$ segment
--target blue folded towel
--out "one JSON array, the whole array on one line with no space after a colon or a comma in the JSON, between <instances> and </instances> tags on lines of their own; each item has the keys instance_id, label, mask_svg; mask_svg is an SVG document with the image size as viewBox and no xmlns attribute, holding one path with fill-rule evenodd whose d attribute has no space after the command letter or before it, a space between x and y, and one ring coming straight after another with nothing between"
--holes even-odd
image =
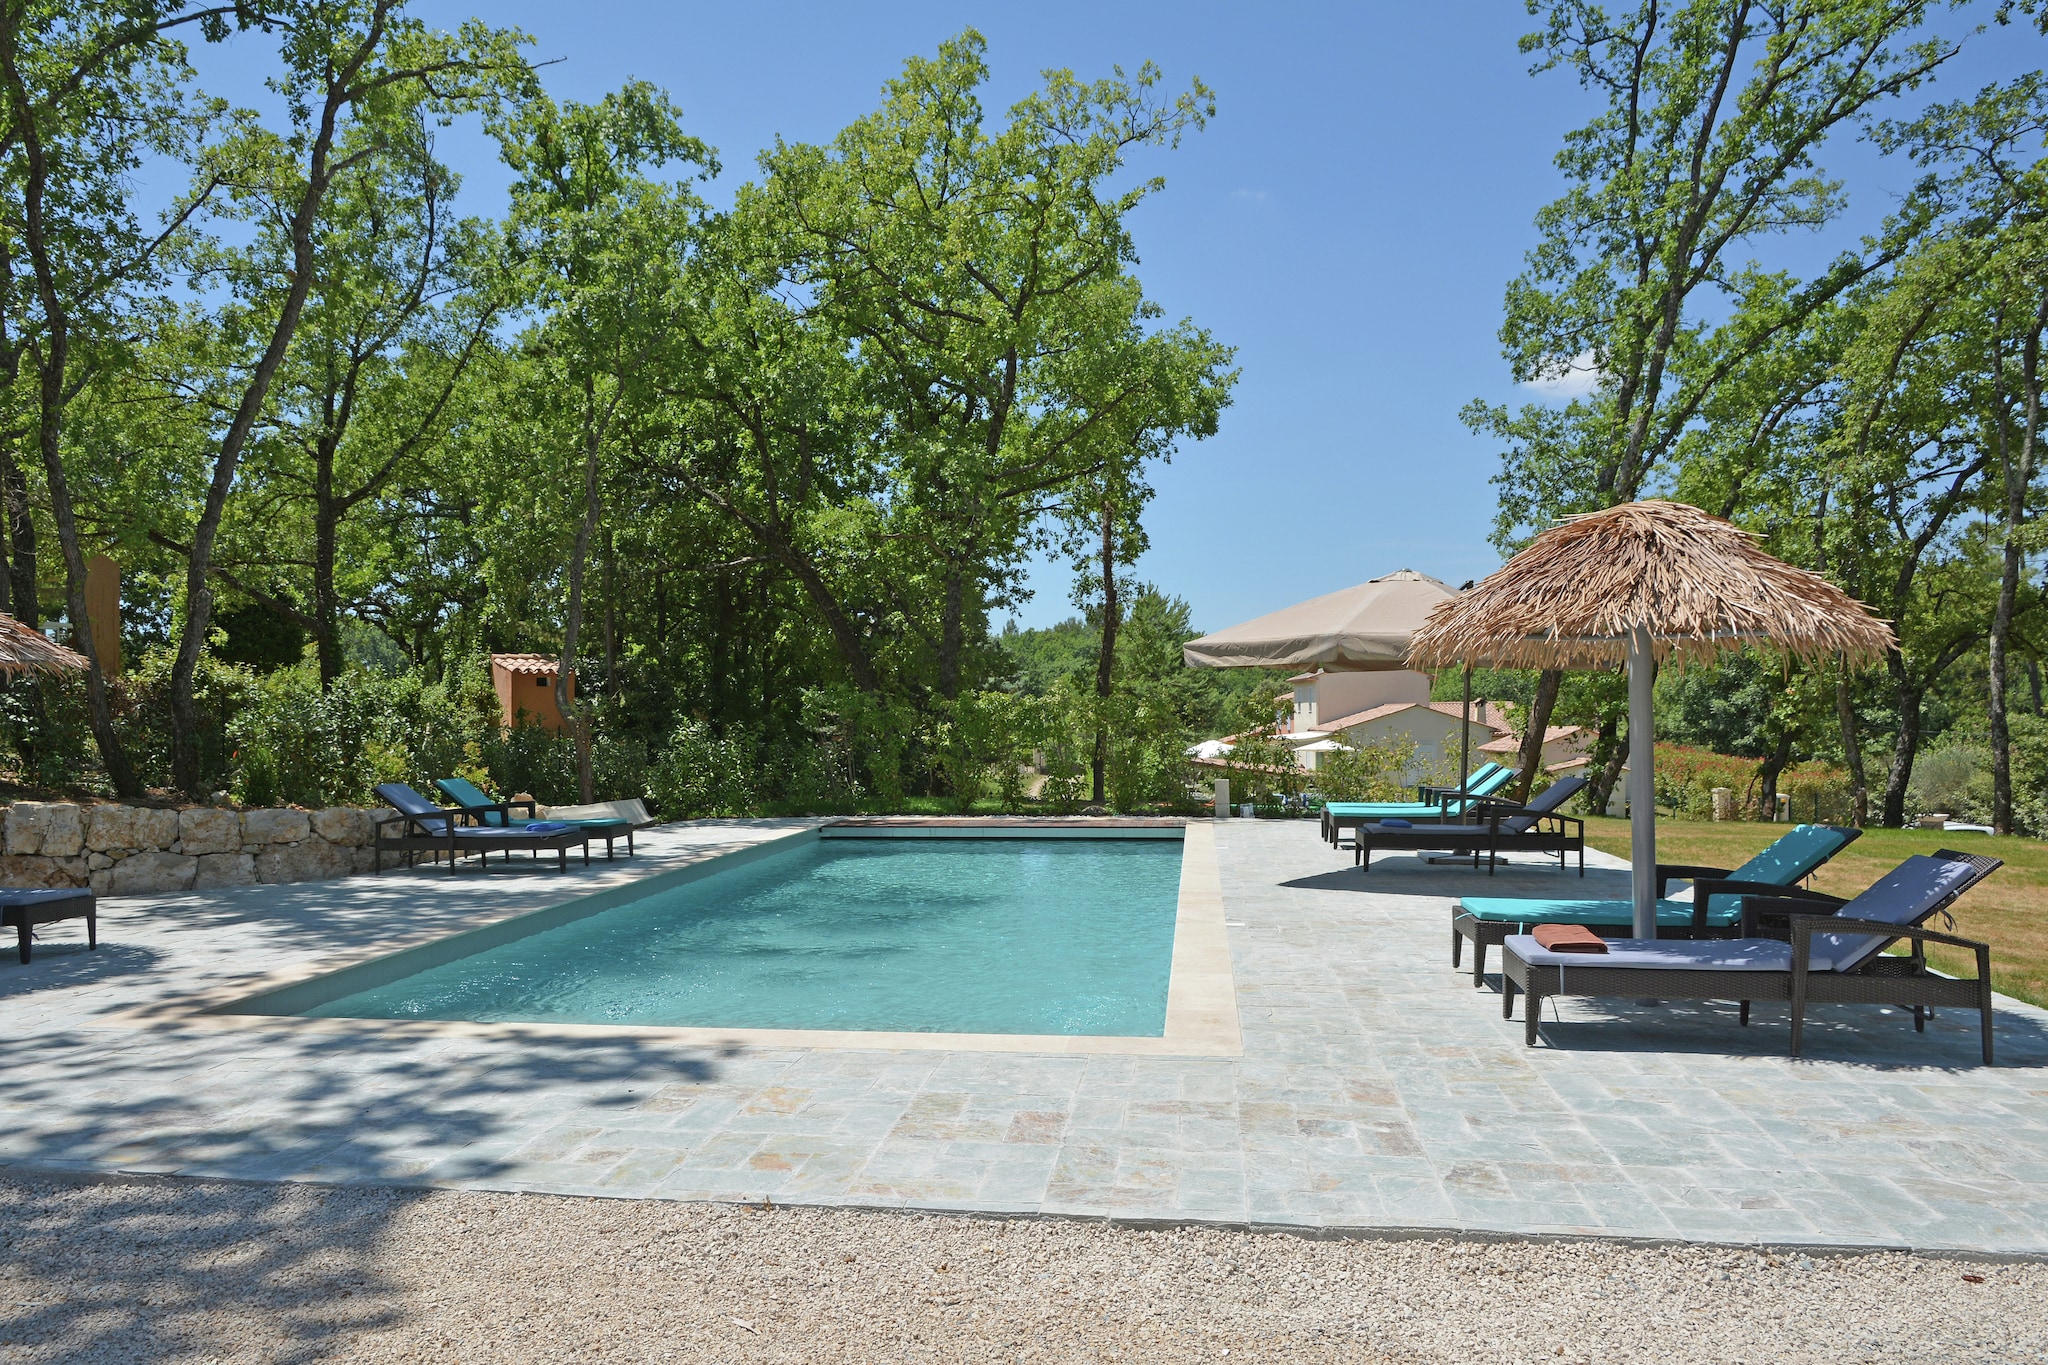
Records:
<instances>
[{"instance_id":1,"label":"blue folded towel","mask_svg":"<svg viewBox=\"0 0 2048 1365\"><path fill-rule=\"evenodd\" d=\"M569 831L575 827L571 823L556 821L534 821L527 823L522 827L526 832L536 834L555 834Z\"/></svg>"},{"instance_id":2,"label":"blue folded towel","mask_svg":"<svg viewBox=\"0 0 2048 1365\"><path fill-rule=\"evenodd\" d=\"M1382 827L1406 829L1413 828L1412 822L1406 819L1388 818L1378 822Z\"/></svg>"}]
</instances>

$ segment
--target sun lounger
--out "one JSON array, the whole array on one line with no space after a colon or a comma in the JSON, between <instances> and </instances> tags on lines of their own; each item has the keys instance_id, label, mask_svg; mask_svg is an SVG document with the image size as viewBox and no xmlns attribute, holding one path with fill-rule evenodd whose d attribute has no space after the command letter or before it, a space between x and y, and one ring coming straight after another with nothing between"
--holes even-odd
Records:
<instances>
[{"instance_id":1,"label":"sun lounger","mask_svg":"<svg viewBox=\"0 0 2048 1365\"><path fill-rule=\"evenodd\" d=\"M1555 852L1563 869L1568 852L1578 852L1580 876L1584 876L1584 840L1582 820L1559 814L1557 809L1587 785L1584 778L1570 777L1559 780L1526 805L1484 800L1476 805L1482 822L1401 827L1377 823L1361 824L1354 833L1355 863L1369 868L1372 851L1421 850L1471 854L1476 868L1483 852L1491 876L1502 852Z\"/></svg>"},{"instance_id":2,"label":"sun lounger","mask_svg":"<svg viewBox=\"0 0 2048 1365\"><path fill-rule=\"evenodd\" d=\"M514 829L543 820L536 803L530 799L496 802L469 781L459 778L436 779L434 785L459 807L477 817L477 824L487 827ZM557 810L544 817L547 823L567 824L588 830L592 836L604 838L608 860L612 859L614 841L621 836L627 839L630 857L635 855L633 836L635 825L628 819L608 814L580 818Z\"/></svg>"},{"instance_id":3,"label":"sun lounger","mask_svg":"<svg viewBox=\"0 0 2048 1365\"><path fill-rule=\"evenodd\" d=\"M32 932L35 926L71 918L83 918L86 922L89 949L97 948L96 915L96 898L90 890L82 888L28 889L0 888L0 928L11 927L17 929L19 959L22 964L30 963Z\"/></svg>"},{"instance_id":4,"label":"sun lounger","mask_svg":"<svg viewBox=\"0 0 2048 1365\"><path fill-rule=\"evenodd\" d=\"M1417 787L1418 800L1411 802L1329 802L1324 805L1320 823L1324 841L1334 845L1340 841L1343 831L1370 822L1393 817L1417 822L1441 823L1466 813L1475 799L1494 796L1513 780L1515 771L1491 762L1472 772L1462 788Z\"/></svg>"},{"instance_id":5,"label":"sun lounger","mask_svg":"<svg viewBox=\"0 0 2048 1365\"><path fill-rule=\"evenodd\" d=\"M1943 850L1931 856L1915 855L1830 915L1802 913L1805 901L1781 896L1745 896L1744 928L1755 930L1765 912L1787 916L1789 940L1752 934L1721 940L1609 940L1606 954L1555 953L1542 948L1532 935L1512 935L1503 942L1503 1017L1511 1017L1516 991L1526 993L1525 1043L1537 1043L1544 998L1563 996L1738 1001L1744 1025L1756 1000L1785 1000L1791 1006L1791 1053L1799 1055L1806 1007L1811 1002L1880 1004L1912 1008L1916 1030L1924 1030L1927 1011L1941 1007L1974 1007L1979 1013L1984 1063L1993 1063L1989 946L1923 926L2002 864L1996 857ZM1976 958L1976 978L1958 979L1935 973L1925 963L1925 947L1929 942L1970 950ZM1901 939L1911 944L1910 956L1887 955L1883 950Z\"/></svg>"},{"instance_id":6,"label":"sun lounger","mask_svg":"<svg viewBox=\"0 0 2048 1365\"><path fill-rule=\"evenodd\" d=\"M1657 868L1657 937L1727 937L1739 931L1742 898L1744 894L1797 895L1814 901L1813 913L1828 913L1843 903L1840 898L1796 887L1862 834L1860 829L1822 825L1798 825L1734 870L1691 865L1659 864ZM1606 936L1621 937L1633 931L1633 901L1466 897L1453 905L1452 967L1459 967L1464 942L1472 943L1474 987L1482 985L1488 947L1540 923L1568 923L1590 927ZM1690 901L1663 899L1671 880L1692 879L1694 892Z\"/></svg>"},{"instance_id":7,"label":"sun lounger","mask_svg":"<svg viewBox=\"0 0 2048 1365\"><path fill-rule=\"evenodd\" d=\"M405 783L384 783L375 788L376 793L395 813L376 821L374 870L381 874L384 851L404 852L409 867L420 852L448 856L451 873L463 854L477 853L488 865L488 853L524 850L557 852L559 870L567 871L567 852L580 847L586 867L590 861L588 844L593 832L573 825L540 823L516 827L493 827L470 823L479 813L459 807L439 808Z\"/></svg>"}]
</instances>

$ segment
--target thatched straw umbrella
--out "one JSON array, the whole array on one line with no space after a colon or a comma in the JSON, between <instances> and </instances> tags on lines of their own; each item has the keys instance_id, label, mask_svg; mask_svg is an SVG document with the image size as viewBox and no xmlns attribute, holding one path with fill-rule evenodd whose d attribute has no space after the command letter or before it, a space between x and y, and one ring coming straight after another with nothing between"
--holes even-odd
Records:
<instances>
[{"instance_id":1,"label":"thatched straw umbrella","mask_svg":"<svg viewBox=\"0 0 2048 1365\"><path fill-rule=\"evenodd\" d=\"M66 647L54 643L41 633L23 624L10 615L0 612L0 676L11 677L26 673L58 674L85 670L89 665L83 656Z\"/></svg>"},{"instance_id":2,"label":"thatched straw umbrella","mask_svg":"<svg viewBox=\"0 0 2048 1365\"><path fill-rule=\"evenodd\" d=\"M1692 506L1664 501L1640 501L1566 519L1540 534L1502 569L1436 610L1414 639L1408 660L1415 668L1453 663L1542 668L1628 667L1634 935L1655 938L1655 865L1652 686L1658 662L1702 659L1751 644L1810 661L1839 656L1849 665L1875 662L1894 642L1890 628L1825 578L1771 557L1747 533Z\"/></svg>"}]
</instances>

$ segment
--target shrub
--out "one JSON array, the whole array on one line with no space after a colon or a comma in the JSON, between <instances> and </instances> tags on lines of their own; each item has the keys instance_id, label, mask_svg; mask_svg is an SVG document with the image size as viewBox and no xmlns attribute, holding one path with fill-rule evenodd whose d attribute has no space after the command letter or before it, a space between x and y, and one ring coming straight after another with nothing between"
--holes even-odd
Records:
<instances>
[{"instance_id":1,"label":"shrub","mask_svg":"<svg viewBox=\"0 0 2048 1365\"><path fill-rule=\"evenodd\" d=\"M1398 801L1412 799L1416 781L1449 786L1457 780L1451 771L1454 761L1441 761L1427 767L1418 779L1411 781L1417 746L1410 734L1402 734L1361 744L1348 751L1321 753L1313 778L1317 792L1327 801Z\"/></svg>"},{"instance_id":2,"label":"shrub","mask_svg":"<svg viewBox=\"0 0 2048 1365\"><path fill-rule=\"evenodd\" d=\"M746 731L736 729L720 736L703 721L688 720L679 725L648 770L646 791L649 799L669 818L686 819L755 814L760 799L755 780L757 747Z\"/></svg>"}]
</instances>

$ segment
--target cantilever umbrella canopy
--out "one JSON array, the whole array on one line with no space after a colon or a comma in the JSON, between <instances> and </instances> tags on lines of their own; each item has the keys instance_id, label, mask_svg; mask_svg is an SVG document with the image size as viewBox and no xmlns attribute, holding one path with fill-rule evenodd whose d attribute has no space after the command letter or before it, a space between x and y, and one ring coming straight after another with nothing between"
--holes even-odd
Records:
<instances>
[{"instance_id":1,"label":"cantilever umbrella canopy","mask_svg":"<svg viewBox=\"0 0 2048 1365\"><path fill-rule=\"evenodd\" d=\"M10 615L0 612L0 676L10 677L25 673L55 674L85 670L89 665L83 656L50 640L40 632L26 626Z\"/></svg>"},{"instance_id":2,"label":"cantilever umbrella canopy","mask_svg":"<svg viewBox=\"0 0 2048 1365\"><path fill-rule=\"evenodd\" d=\"M1690 505L1648 499L1566 519L1542 533L1499 571L1436 610L1413 641L1411 667L1452 663L1548 668L1628 667L1634 935L1655 938L1655 884L1652 684L1657 663L1675 657L1681 664L1752 644L1809 661L1838 656L1851 665L1878 661L1894 641L1889 627L1825 578L1771 557L1745 532Z\"/></svg>"},{"instance_id":3,"label":"cantilever umbrella canopy","mask_svg":"<svg viewBox=\"0 0 2048 1365\"><path fill-rule=\"evenodd\" d=\"M1191 667L1322 667L1338 671L1387 671L1405 669L1411 638L1440 604L1456 596L1456 590L1427 575L1404 569L1353 587L1326 594L1191 641L1183 646L1185 664Z\"/></svg>"}]
</instances>

